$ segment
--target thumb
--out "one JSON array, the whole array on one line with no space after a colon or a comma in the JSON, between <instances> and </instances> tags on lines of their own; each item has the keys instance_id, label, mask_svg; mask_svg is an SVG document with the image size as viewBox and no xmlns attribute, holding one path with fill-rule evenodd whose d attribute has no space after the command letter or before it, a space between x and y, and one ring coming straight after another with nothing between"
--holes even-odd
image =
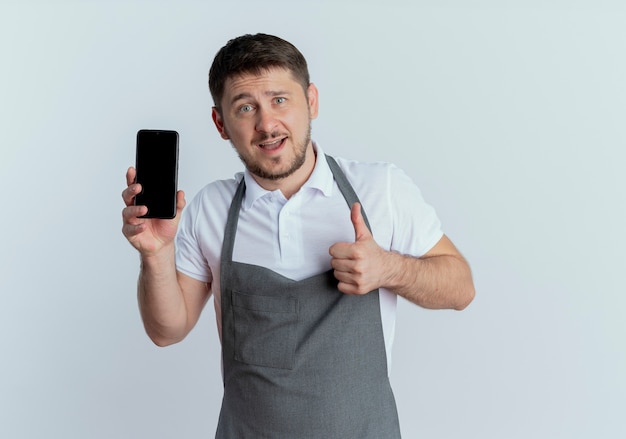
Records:
<instances>
[{"instance_id":1,"label":"thumb","mask_svg":"<svg viewBox=\"0 0 626 439\"><path fill-rule=\"evenodd\" d=\"M357 202L358 203L354 203L351 209L351 220L353 224L355 232L355 241L363 240L371 237L371 233L364 220L361 209L361 205Z\"/></svg>"}]
</instances>

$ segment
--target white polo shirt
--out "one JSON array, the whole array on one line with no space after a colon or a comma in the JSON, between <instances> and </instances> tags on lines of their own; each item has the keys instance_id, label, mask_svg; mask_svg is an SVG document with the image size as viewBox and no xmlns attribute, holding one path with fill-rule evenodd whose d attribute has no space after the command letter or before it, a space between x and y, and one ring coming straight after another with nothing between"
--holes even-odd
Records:
<instances>
[{"instance_id":1,"label":"white polo shirt","mask_svg":"<svg viewBox=\"0 0 626 439\"><path fill-rule=\"evenodd\" d=\"M293 280L301 280L331 269L329 247L337 242L354 242L355 234L350 218L350 209L336 183L319 145L313 144L318 156L310 179L288 201L279 190L267 191L257 184L247 170L231 179L212 182L199 191L183 212L176 241L176 264L179 271L198 280L211 283L218 329L221 338L220 257L228 210L239 182L244 178L246 183L246 191L241 209L233 252L233 261L263 266ZM418 257L429 251L443 235L439 220L433 208L424 201L419 189L403 171L390 163L363 163L337 158L337 162L356 192L366 213L376 242L385 249ZM391 349L394 338L397 296L388 290L380 289L381 314L389 371L391 367Z\"/></svg>"}]
</instances>

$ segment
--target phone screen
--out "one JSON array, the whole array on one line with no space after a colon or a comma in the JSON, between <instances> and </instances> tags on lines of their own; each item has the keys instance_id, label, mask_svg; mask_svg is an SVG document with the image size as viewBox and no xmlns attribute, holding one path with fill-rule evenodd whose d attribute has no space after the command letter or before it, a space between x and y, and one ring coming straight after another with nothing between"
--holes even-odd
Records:
<instances>
[{"instance_id":1,"label":"phone screen","mask_svg":"<svg viewBox=\"0 0 626 439\"><path fill-rule=\"evenodd\" d=\"M145 205L148 209L148 213L142 217L149 218L174 218L176 214L176 203L178 156L178 135L177 131L157 130L140 130L137 134L136 163L136 182L142 184L142 192L135 197L135 205Z\"/></svg>"}]
</instances>

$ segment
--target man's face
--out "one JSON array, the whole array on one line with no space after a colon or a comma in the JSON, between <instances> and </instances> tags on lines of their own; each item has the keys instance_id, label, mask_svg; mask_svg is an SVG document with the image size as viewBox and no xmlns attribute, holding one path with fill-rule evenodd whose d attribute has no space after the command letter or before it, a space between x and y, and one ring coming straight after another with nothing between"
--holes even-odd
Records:
<instances>
[{"instance_id":1,"label":"man's face","mask_svg":"<svg viewBox=\"0 0 626 439\"><path fill-rule=\"evenodd\" d=\"M310 133L310 123L318 114L317 90L313 84L309 85L306 94L299 82L293 79L290 71L280 68L275 68L264 72L260 75L250 74L228 78L225 84L225 89L221 104L221 113L213 108L213 119L222 137L230 141L247 168L256 178L263 187L263 181L275 183L302 172L302 167L313 155Z\"/></svg>"}]
</instances>

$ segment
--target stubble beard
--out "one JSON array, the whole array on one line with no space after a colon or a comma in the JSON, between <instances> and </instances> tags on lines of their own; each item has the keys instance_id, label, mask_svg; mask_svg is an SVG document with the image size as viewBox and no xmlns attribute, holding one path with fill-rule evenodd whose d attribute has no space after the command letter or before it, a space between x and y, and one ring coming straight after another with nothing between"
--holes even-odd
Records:
<instances>
[{"instance_id":1,"label":"stubble beard","mask_svg":"<svg viewBox=\"0 0 626 439\"><path fill-rule=\"evenodd\" d=\"M293 174L303 166L306 160L306 153L308 146L311 141L311 125L309 121L306 134L301 142L295 144L295 155L289 166L285 171L278 173L273 173L262 168L259 163L255 163L251 158L243 156L242 154L238 152L238 156L250 173L262 179L274 181L286 178ZM276 164L280 163L281 158L278 157L271 160ZM279 137L279 134L273 133L267 138Z\"/></svg>"}]
</instances>

